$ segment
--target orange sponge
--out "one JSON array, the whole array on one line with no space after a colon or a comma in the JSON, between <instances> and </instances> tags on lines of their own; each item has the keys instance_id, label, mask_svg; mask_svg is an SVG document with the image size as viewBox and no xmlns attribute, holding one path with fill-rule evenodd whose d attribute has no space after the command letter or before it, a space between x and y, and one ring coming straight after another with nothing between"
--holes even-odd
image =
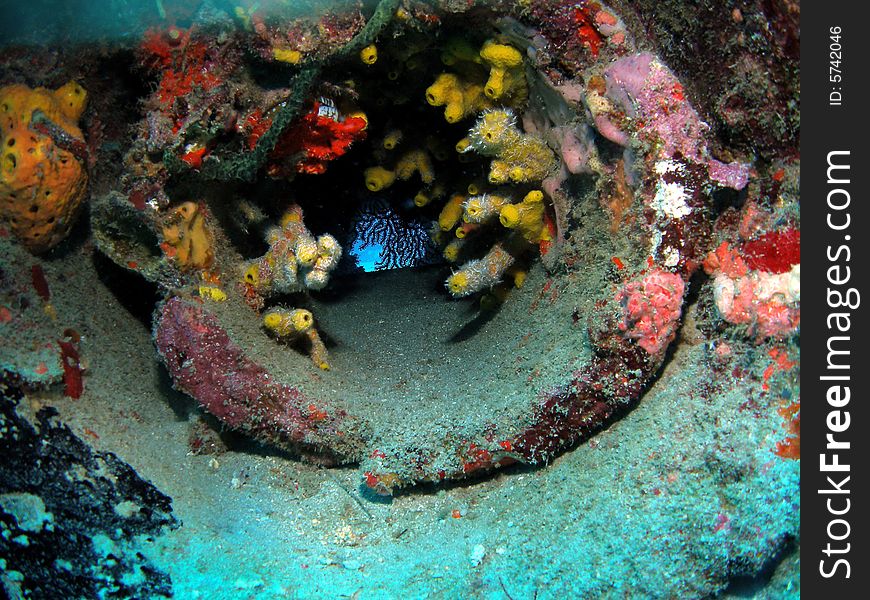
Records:
<instances>
[{"instance_id":1,"label":"orange sponge","mask_svg":"<svg viewBox=\"0 0 870 600\"><path fill-rule=\"evenodd\" d=\"M23 85L12 85L0 88L0 218L25 247L35 253L47 251L65 238L74 223L87 192L86 147L82 133L77 123L85 107L87 93L78 83L72 81L54 91L43 88L31 89Z\"/></svg>"}]
</instances>

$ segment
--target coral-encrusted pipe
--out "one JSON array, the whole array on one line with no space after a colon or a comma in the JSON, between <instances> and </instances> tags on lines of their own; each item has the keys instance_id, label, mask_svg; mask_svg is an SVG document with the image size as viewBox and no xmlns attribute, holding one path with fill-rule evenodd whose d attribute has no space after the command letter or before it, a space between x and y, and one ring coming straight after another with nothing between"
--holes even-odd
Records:
<instances>
[{"instance_id":1,"label":"coral-encrusted pipe","mask_svg":"<svg viewBox=\"0 0 870 600\"><path fill-rule=\"evenodd\" d=\"M296 388L276 382L265 368L247 358L241 348L233 342L214 316L202 308L179 297L172 297L158 309L155 328L155 337L158 348L177 388L193 396L208 411L228 425L263 442L294 451L306 453L316 451L321 457L343 463L359 460L365 444L365 428L361 422L340 409L332 409L306 397Z\"/></svg>"}]
</instances>

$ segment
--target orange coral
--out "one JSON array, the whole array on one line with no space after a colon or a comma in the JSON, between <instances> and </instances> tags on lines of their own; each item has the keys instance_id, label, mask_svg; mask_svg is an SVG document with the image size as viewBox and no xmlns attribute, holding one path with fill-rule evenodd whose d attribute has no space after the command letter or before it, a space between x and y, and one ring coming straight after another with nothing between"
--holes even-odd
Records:
<instances>
[{"instance_id":1,"label":"orange coral","mask_svg":"<svg viewBox=\"0 0 870 600\"><path fill-rule=\"evenodd\" d=\"M2 153L0 172L0 220L6 222L14 235L33 253L46 252L65 238L74 222L86 194L88 178L85 170L87 151L82 132L76 124L85 107L87 94L81 86L72 81L54 91L43 88L31 89L23 85L12 85L0 88L0 146Z\"/></svg>"},{"instance_id":2,"label":"orange coral","mask_svg":"<svg viewBox=\"0 0 870 600\"><path fill-rule=\"evenodd\" d=\"M173 257L182 268L189 269L201 269L208 268L214 260L212 234L208 228L204 215L199 206L193 202L184 202L171 212L164 222L162 230L164 241L161 246L167 256Z\"/></svg>"}]
</instances>

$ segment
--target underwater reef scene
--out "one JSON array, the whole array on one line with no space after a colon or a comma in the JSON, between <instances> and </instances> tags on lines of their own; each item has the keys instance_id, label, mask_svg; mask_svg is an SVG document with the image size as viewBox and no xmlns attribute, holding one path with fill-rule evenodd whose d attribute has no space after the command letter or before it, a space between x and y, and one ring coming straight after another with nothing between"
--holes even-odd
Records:
<instances>
[{"instance_id":1,"label":"underwater reef scene","mask_svg":"<svg viewBox=\"0 0 870 600\"><path fill-rule=\"evenodd\" d=\"M0 433L0 583L13 598L616 598L799 597L800 419L799 3L788 0L610 0L365 0L325 2L202 0L91 3L42 1L16 7L4 26L0 65Z\"/></svg>"}]
</instances>

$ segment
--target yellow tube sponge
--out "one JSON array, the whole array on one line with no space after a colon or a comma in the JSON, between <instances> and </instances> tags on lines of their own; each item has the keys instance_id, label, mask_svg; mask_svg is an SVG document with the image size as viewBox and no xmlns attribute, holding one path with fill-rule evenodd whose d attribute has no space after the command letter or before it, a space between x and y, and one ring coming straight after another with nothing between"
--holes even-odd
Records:
<instances>
[{"instance_id":1,"label":"yellow tube sponge","mask_svg":"<svg viewBox=\"0 0 870 600\"><path fill-rule=\"evenodd\" d=\"M0 220L27 249L35 253L45 252L55 246L67 236L78 215L87 193L87 147L77 123L85 107L87 94L79 84L72 81L54 91L43 88L31 89L23 85L11 85L0 88L0 186Z\"/></svg>"},{"instance_id":2,"label":"yellow tube sponge","mask_svg":"<svg viewBox=\"0 0 870 600\"><path fill-rule=\"evenodd\" d=\"M299 50L288 48L273 47L272 49L273 57L278 61L294 65L299 63L302 59L303 55Z\"/></svg>"},{"instance_id":3,"label":"yellow tube sponge","mask_svg":"<svg viewBox=\"0 0 870 600\"><path fill-rule=\"evenodd\" d=\"M483 86L472 82L464 82L457 75L450 73L442 73L426 91L426 99L429 104L436 107L445 106L444 116L447 123L456 123L468 116L490 107L491 104L484 94Z\"/></svg>"},{"instance_id":4,"label":"yellow tube sponge","mask_svg":"<svg viewBox=\"0 0 870 600\"><path fill-rule=\"evenodd\" d=\"M317 250L317 256L312 268L304 276L304 280L305 286L309 289L319 290L327 285L331 271L335 269L341 257L342 250L336 239L332 235L324 234L317 238L316 246Z\"/></svg>"},{"instance_id":5,"label":"yellow tube sponge","mask_svg":"<svg viewBox=\"0 0 870 600\"><path fill-rule=\"evenodd\" d=\"M527 241L534 244L550 239L549 230L544 221L545 206L543 200L543 193L538 190L533 190L526 195L521 203L503 206L500 211L500 222L505 227L518 230Z\"/></svg>"},{"instance_id":6,"label":"yellow tube sponge","mask_svg":"<svg viewBox=\"0 0 870 600\"><path fill-rule=\"evenodd\" d=\"M368 189L373 192L379 191L390 187L394 182L396 178L396 173L379 166L375 166L364 170L365 184Z\"/></svg>"},{"instance_id":7,"label":"yellow tube sponge","mask_svg":"<svg viewBox=\"0 0 870 600\"><path fill-rule=\"evenodd\" d=\"M306 289L322 289L328 282L330 274L337 265L341 256L341 247L332 235L325 234L315 239L302 220L302 210L298 205L294 204L289 207L280 221L281 226L272 228L267 232L266 239L270 247L265 255L247 264L243 276L243 281L264 296L296 292Z\"/></svg>"},{"instance_id":8,"label":"yellow tube sponge","mask_svg":"<svg viewBox=\"0 0 870 600\"><path fill-rule=\"evenodd\" d=\"M438 223L442 231L449 231L453 229L462 217L463 210L462 206L465 200L465 196L461 194L454 194L448 201L442 209L438 219Z\"/></svg>"},{"instance_id":9,"label":"yellow tube sponge","mask_svg":"<svg viewBox=\"0 0 870 600\"><path fill-rule=\"evenodd\" d=\"M445 284L452 297L463 297L493 286L499 282L507 269L515 262L515 258L500 243L496 243L483 258L467 262L447 279Z\"/></svg>"},{"instance_id":10,"label":"yellow tube sponge","mask_svg":"<svg viewBox=\"0 0 870 600\"><path fill-rule=\"evenodd\" d=\"M414 198L414 202L417 207L423 207L428 205L434 200L439 200L445 195L446 191L444 188L443 184L436 182L431 189L424 189L417 193Z\"/></svg>"},{"instance_id":11,"label":"yellow tube sponge","mask_svg":"<svg viewBox=\"0 0 870 600\"><path fill-rule=\"evenodd\" d=\"M463 219L466 223L472 223L479 224L484 222L498 214L502 207L509 203L510 199L506 197L494 194L483 194L474 196L468 198L463 205L464 212Z\"/></svg>"},{"instance_id":12,"label":"yellow tube sponge","mask_svg":"<svg viewBox=\"0 0 870 600\"><path fill-rule=\"evenodd\" d=\"M407 152L400 157L395 166L395 173L396 177L402 180L409 180L415 173L419 172L422 182L428 185L433 183L435 179L435 175L431 160L427 152L420 149L415 149Z\"/></svg>"},{"instance_id":13,"label":"yellow tube sponge","mask_svg":"<svg viewBox=\"0 0 870 600\"><path fill-rule=\"evenodd\" d=\"M522 105L528 99L528 89L524 71L522 55L517 49L512 46L490 40L485 43L480 52L480 56L490 68L489 77L484 87L484 92L487 97L493 100L503 102L515 107Z\"/></svg>"},{"instance_id":14,"label":"yellow tube sponge","mask_svg":"<svg viewBox=\"0 0 870 600\"><path fill-rule=\"evenodd\" d=\"M488 40L480 51L480 56L489 67L489 78L484 86L483 90L488 98L507 104L516 108L524 104L530 95L523 65L523 55L515 48L506 44L499 44L492 40Z\"/></svg>"},{"instance_id":15,"label":"yellow tube sponge","mask_svg":"<svg viewBox=\"0 0 870 600\"><path fill-rule=\"evenodd\" d=\"M402 141L403 137L403 132L397 129L393 129L388 132L384 137L382 144L386 150L393 150Z\"/></svg>"},{"instance_id":16,"label":"yellow tube sponge","mask_svg":"<svg viewBox=\"0 0 870 600\"><path fill-rule=\"evenodd\" d=\"M465 243L465 239L459 238L453 238L445 247L442 253L443 257L449 262L457 262L460 253Z\"/></svg>"},{"instance_id":17,"label":"yellow tube sponge","mask_svg":"<svg viewBox=\"0 0 870 600\"><path fill-rule=\"evenodd\" d=\"M489 182L498 184L510 182L519 183L540 182L558 167L559 163L555 154L541 137L524 133L518 129L513 111L509 109L495 109L484 112L470 131L468 136L469 144L465 151L473 150L484 156L492 157L489 178Z\"/></svg>"},{"instance_id":18,"label":"yellow tube sponge","mask_svg":"<svg viewBox=\"0 0 870 600\"><path fill-rule=\"evenodd\" d=\"M314 326L314 318L310 311L303 309L292 309L277 307L265 312L262 325L274 335L280 338L295 339L306 338L309 342L309 354L316 367L324 370L330 369L327 350Z\"/></svg>"},{"instance_id":19,"label":"yellow tube sponge","mask_svg":"<svg viewBox=\"0 0 870 600\"><path fill-rule=\"evenodd\" d=\"M377 48L374 44L370 44L361 50L359 55L362 62L367 65L372 65L376 63L378 59L378 52Z\"/></svg>"}]
</instances>

